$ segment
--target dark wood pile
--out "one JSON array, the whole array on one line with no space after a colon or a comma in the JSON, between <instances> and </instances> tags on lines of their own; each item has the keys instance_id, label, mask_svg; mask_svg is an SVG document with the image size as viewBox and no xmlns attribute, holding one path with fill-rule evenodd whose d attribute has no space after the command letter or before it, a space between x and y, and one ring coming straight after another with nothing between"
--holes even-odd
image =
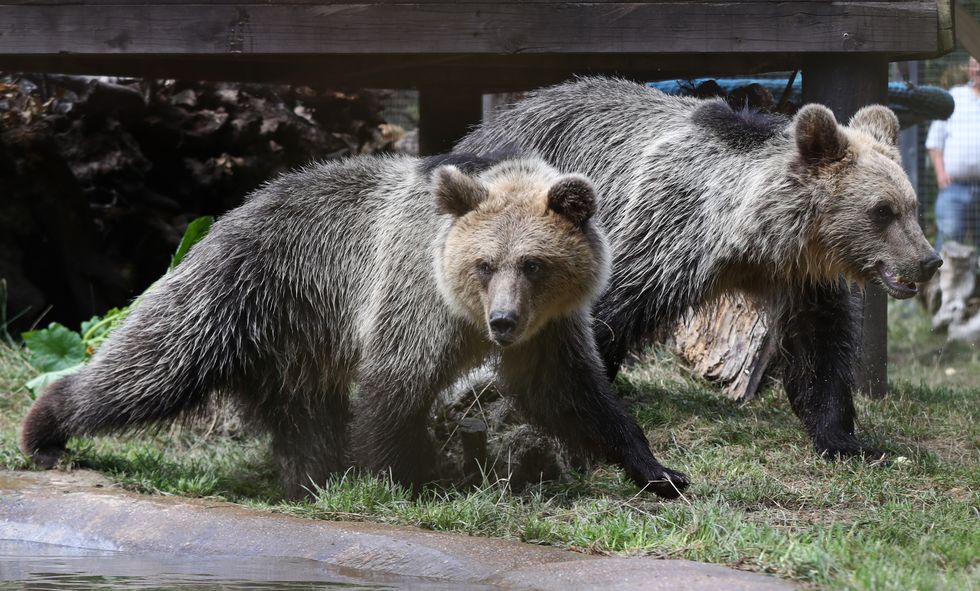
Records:
<instances>
[{"instance_id":1,"label":"dark wood pile","mask_svg":"<svg viewBox=\"0 0 980 591\"><path fill-rule=\"evenodd\" d=\"M21 74L0 76L0 280L6 279L6 308L13 335L41 318L70 325L128 301L163 273L188 221L202 214L219 214L239 204L245 195L270 177L313 160L386 150L397 137L380 117L380 104L371 93L312 89L308 87L145 80L119 80Z\"/></svg>"}]
</instances>

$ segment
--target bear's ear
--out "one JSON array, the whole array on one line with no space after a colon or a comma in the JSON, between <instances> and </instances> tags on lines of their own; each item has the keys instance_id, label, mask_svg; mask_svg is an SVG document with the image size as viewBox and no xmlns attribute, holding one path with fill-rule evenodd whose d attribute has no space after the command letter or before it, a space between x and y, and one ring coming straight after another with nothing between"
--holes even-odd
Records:
<instances>
[{"instance_id":1,"label":"bear's ear","mask_svg":"<svg viewBox=\"0 0 980 591\"><path fill-rule=\"evenodd\" d=\"M793 122L797 147L800 155L805 163L813 166L834 162L843 158L847 152L847 139L840 131L835 117L832 111L823 105L815 104L808 104L801 108L795 117Z\"/></svg>"},{"instance_id":2,"label":"bear's ear","mask_svg":"<svg viewBox=\"0 0 980 591\"><path fill-rule=\"evenodd\" d=\"M460 171L457 167L449 165L437 168L434 174L435 179L434 190L437 207L440 211L460 217L475 209L488 195L486 188L473 178Z\"/></svg>"},{"instance_id":3,"label":"bear's ear","mask_svg":"<svg viewBox=\"0 0 980 591\"><path fill-rule=\"evenodd\" d=\"M548 208L572 221L577 226L583 226L594 214L596 210L596 196L591 181L584 176L572 174L563 176L560 180L551 187L548 193Z\"/></svg>"},{"instance_id":4,"label":"bear's ear","mask_svg":"<svg viewBox=\"0 0 980 591\"><path fill-rule=\"evenodd\" d=\"M897 146L900 129L899 121L892 109L879 105L869 105L861 109L850 119L848 126L856 130L861 131L870 135L880 142L893 146Z\"/></svg>"}]
</instances>

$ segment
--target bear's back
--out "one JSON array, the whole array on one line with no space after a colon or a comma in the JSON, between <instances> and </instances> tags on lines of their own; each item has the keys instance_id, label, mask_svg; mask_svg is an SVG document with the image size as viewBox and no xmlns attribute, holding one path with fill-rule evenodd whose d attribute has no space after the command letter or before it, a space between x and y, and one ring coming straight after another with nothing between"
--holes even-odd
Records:
<instances>
[{"instance_id":1,"label":"bear's back","mask_svg":"<svg viewBox=\"0 0 980 591\"><path fill-rule=\"evenodd\" d=\"M357 349L356 332L371 295L395 279L419 281L431 274L431 245L440 219L419 169L419 159L404 157L361 157L314 164L277 178L250 195L245 204L219 219L204 240L195 247L178 269L176 281L184 274L196 278L187 288L215 301L227 299L227 294L235 293L234 306L244 314L259 314L270 331L279 332L283 324L302 323L290 330L320 330L322 325L336 328L327 338L347 350Z\"/></svg>"}]
</instances>

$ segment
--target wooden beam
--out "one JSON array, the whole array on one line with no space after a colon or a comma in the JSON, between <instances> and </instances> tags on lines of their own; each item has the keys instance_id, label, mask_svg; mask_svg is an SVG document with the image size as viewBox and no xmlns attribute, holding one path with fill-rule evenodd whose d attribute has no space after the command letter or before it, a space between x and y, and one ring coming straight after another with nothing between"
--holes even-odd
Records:
<instances>
[{"instance_id":1,"label":"wooden beam","mask_svg":"<svg viewBox=\"0 0 980 591\"><path fill-rule=\"evenodd\" d=\"M823 59L815 59L805 66L803 72L803 99L805 103L813 102L822 103L833 110L839 121L845 122L863 105L887 102L888 63L878 58L854 58L828 57ZM869 285L865 293L861 322L862 337L861 366L858 382L860 389L871 397L881 397L887 393L887 296L883 289L874 285Z\"/></svg>"},{"instance_id":2,"label":"wooden beam","mask_svg":"<svg viewBox=\"0 0 980 591\"><path fill-rule=\"evenodd\" d=\"M492 54L579 53L724 53L813 52L880 53L892 56L932 55L944 51L939 41L940 17L937 2L920 0L815 2L809 1L762 2L758 1L708 2L685 0L650 2L397 2L210 2L78 0L58 2L0 2L0 54L20 55L105 54L124 53L150 55L175 54L432 54L455 53Z\"/></svg>"},{"instance_id":3,"label":"wooden beam","mask_svg":"<svg viewBox=\"0 0 980 591\"><path fill-rule=\"evenodd\" d=\"M962 2L958 0L955 3L955 25L956 39L965 50L973 57L980 59L980 24L970 11L963 6Z\"/></svg>"},{"instance_id":4,"label":"wooden beam","mask_svg":"<svg viewBox=\"0 0 980 591\"><path fill-rule=\"evenodd\" d=\"M99 55L0 55L0 71L35 72L270 83L292 83L361 88L416 88L436 86L451 81L454 86L476 88L489 92L521 91L566 80L575 75L607 75L642 81L688 77L745 74L793 69L801 66L805 54L774 53L770 54L558 54L479 55L467 54L423 55L351 55L347 54L291 55L246 54L218 55L141 55L121 54Z\"/></svg>"},{"instance_id":5,"label":"wooden beam","mask_svg":"<svg viewBox=\"0 0 980 591\"><path fill-rule=\"evenodd\" d=\"M82 4L98 6L133 5L150 4L168 6L177 6L195 4L191 0L155 0L151 1L139 0L4 0L0 4L16 6L31 6L42 5L57 6ZM351 0L208 0L207 4L220 5L255 5L259 4L292 6L297 5L318 5L327 6L352 4ZM356 4L371 5L405 5L448 4L448 0L360 0ZM496 4L557 4L556 0L501 0ZM624 4L624 0L588 0L583 3L609 5ZM469 5L487 4L488 0L451 0L452 4ZM780 0L736 0L737 3L773 4ZM634 2L632 3L661 4L675 3L679 0L653 0L645 2ZM827 4L830 0L793 0L802 3ZM894 2L896 0L868 0L864 3L877 3L882 4Z\"/></svg>"},{"instance_id":6,"label":"wooden beam","mask_svg":"<svg viewBox=\"0 0 980 591\"><path fill-rule=\"evenodd\" d=\"M937 41L938 49L937 57L954 50L956 45L954 22L954 5L957 0L936 0L939 25L938 37Z\"/></svg>"}]
</instances>

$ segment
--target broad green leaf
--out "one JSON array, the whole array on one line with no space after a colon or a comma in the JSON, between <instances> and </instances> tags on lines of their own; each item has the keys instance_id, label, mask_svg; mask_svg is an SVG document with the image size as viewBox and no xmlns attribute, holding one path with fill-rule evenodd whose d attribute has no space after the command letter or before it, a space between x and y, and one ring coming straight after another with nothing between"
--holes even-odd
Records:
<instances>
[{"instance_id":1,"label":"broad green leaf","mask_svg":"<svg viewBox=\"0 0 980 591\"><path fill-rule=\"evenodd\" d=\"M57 323L51 323L48 328L24 333L22 336L25 344L30 350L29 362L37 369L47 372L59 371L68 368L84 361L86 357L86 349L79 334Z\"/></svg>"},{"instance_id":2,"label":"broad green leaf","mask_svg":"<svg viewBox=\"0 0 980 591\"><path fill-rule=\"evenodd\" d=\"M80 363L60 370L43 373L29 381L25 385L31 392L35 400L48 385L67 375L74 373L84 366L84 363Z\"/></svg>"},{"instance_id":3,"label":"broad green leaf","mask_svg":"<svg viewBox=\"0 0 980 591\"><path fill-rule=\"evenodd\" d=\"M205 237L214 221L214 218L210 216L202 216L190 222L172 259L169 269L172 270L181 262L191 248L198 242Z\"/></svg>"}]
</instances>

